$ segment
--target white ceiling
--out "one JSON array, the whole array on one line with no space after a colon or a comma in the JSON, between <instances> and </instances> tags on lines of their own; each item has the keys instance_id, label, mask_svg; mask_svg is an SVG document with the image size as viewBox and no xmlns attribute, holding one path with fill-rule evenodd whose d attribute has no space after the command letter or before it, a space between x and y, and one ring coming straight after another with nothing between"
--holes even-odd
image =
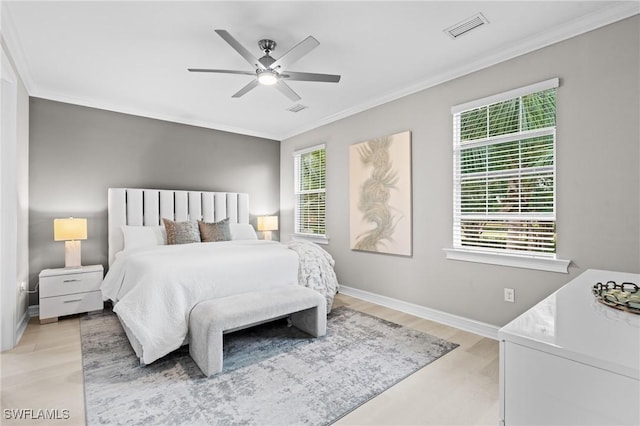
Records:
<instances>
[{"instance_id":1,"label":"white ceiling","mask_svg":"<svg viewBox=\"0 0 640 426\"><path fill-rule=\"evenodd\" d=\"M50 99L194 125L281 140L329 122L638 13L639 2L591 1L486 2L384 1L290 1L226 2L144 1L140 2L52 1L2 1L2 32L30 95ZM257 57L261 56L256 41L269 37L279 44L272 54L276 59L310 34L321 44L295 64L289 70L343 75L340 83L292 82L288 83L302 98L298 103L309 107L297 114L285 110L295 104L272 87L260 86L237 100L230 97L254 77L243 75L188 73L187 67L251 70L250 65L213 31L224 28ZM481 11L490 23L453 40L443 30Z\"/></svg>"}]
</instances>

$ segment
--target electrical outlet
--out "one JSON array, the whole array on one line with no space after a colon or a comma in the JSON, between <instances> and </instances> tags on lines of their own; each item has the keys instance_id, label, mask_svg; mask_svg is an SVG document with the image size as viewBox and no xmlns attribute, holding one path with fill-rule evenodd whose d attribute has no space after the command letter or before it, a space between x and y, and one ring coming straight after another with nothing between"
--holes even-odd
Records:
<instances>
[{"instance_id":1,"label":"electrical outlet","mask_svg":"<svg viewBox=\"0 0 640 426\"><path fill-rule=\"evenodd\" d=\"M512 303L516 302L515 301L515 290L510 288L504 288L504 301Z\"/></svg>"}]
</instances>

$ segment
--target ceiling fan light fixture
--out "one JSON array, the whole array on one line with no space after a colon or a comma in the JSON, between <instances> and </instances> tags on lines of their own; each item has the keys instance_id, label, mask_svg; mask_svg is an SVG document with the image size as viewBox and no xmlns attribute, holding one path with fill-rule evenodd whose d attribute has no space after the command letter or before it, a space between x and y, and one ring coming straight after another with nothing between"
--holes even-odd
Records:
<instances>
[{"instance_id":1,"label":"ceiling fan light fixture","mask_svg":"<svg viewBox=\"0 0 640 426\"><path fill-rule=\"evenodd\" d=\"M238 98L260 85L273 86L285 96L295 103L302 98L285 82L294 81L326 82L339 83L341 76L337 75L287 71L288 67L315 48L320 44L314 37L309 36L301 42L297 44L277 60L269 55L276 46L275 40L263 39L258 42L258 46L264 52L264 56L257 58L243 46L225 30L218 29L214 31L224 40L254 68L252 71L217 69L187 68L191 72L200 72L247 75L254 76L252 80L231 97Z\"/></svg>"},{"instance_id":2,"label":"ceiling fan light fixture","mask_svg":"<svg viewBox=\"0 0 640 426\"><path fill-rule=\"evenodd\" d=\"M259 83L263 85L273 85L277 83L278 79L277 75L274 71L270 70L265 70L258 72L258 76L257 78Z\"/></svg>"}]
</instances>

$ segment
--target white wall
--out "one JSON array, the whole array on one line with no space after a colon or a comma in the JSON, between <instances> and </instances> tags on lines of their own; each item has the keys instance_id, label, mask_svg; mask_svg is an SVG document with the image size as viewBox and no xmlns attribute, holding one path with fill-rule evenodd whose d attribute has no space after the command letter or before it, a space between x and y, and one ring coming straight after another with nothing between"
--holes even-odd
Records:
<instances>
[{"instance_id":1,"label":"white wall","mask_svg":"<svg viewBox=\"0 0 640 426\"><path fill-rule=\"evenodd\" d=\"M16 71L9 52L2 43L2 105L1 114L2 140L0 156L0 287L2 298L1 350L11 349L17 342L25 328L28 320L27 311L28 300L26 292L21 289L21 285L26 285L28 278L29 249L28 241L28 97L25 87Z\"/></svg>"},{"instance_id":2,"label":"white wall","mask_svg":"<svg viewBox=\"0 0 640 426\"><path fill-rule=\"evenodd\" d=\"M588 268L640 272L640 138L638 125L639 109L640 17L636 16L448 82L288 139L281 144L281 240L289 240L293 229L293 150L325 142L327 157L327 230L330 240L327 249L336 260L336 271L341 284L494 325L503 325ZM569 274L563 274L448 260L442 249L452 247L452 129L451 106L554 77L560 77L557 102L557 211L558 258L573 260ZM350 145L375 137L393 134L405 130L412 131L413 191L413 257L402 257L352 251L349 242L349 191L348 150ZM516 304L503 302L504 287L515 288Z\"/></svg>"}]
</instances>

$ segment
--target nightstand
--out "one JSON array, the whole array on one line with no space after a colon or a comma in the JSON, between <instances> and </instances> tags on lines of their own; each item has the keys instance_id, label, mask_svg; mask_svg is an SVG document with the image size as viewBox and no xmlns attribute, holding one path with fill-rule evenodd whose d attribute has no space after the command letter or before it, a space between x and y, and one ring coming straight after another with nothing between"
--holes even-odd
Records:
<instances>
[{"instance_id":1,"label":"nightstand","mask_svg":"<svg viewBox=\"0 0 640 426\"><path fill-rule=\"evenodd\" d=\"M39 275L39 311L40 323L44 324L57 321L59 316L69 315L93 311L102 310L103 306L102 294L100 288L104 274L102 265L93 265L76 268L43 269Z\"/></svg>"}]
</instances>

